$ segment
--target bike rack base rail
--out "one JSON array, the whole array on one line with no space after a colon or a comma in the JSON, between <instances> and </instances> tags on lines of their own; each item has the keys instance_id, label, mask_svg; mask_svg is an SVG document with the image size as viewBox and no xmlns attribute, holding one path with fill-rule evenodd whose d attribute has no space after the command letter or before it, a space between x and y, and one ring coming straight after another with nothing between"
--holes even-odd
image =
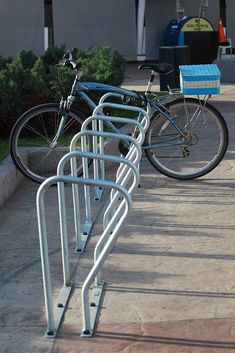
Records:
<instances>
[{"instance_id":1,"label":"bike rack base rail","mask_svg":"<svg viewBox=\"0 0 235 353\"><path fill-rule=\"evenodd\" d=\"M97 285L94 286L90 297L90 329L84 329L82 333L81 332L81 337L92 337L95 328L97 316L99 311L103 292L104 291L105 283L106 282L102 281L101 284Z\"/></svg>"},{"instance_id":2,"label":"bike rack base rail","mask_svg":"<svg viewBox=\"0 0 235 353\"><path fill-rule=\"evenodd\" d=\"M74 287L74 284L71 280L71 284L70 286L66 286L61 289L57 300L57 304L54 308L54 329L49 328L45 333L44 337L49 338L55 338L59 329L62 320L68 304L69 300L71 296L73 287Z\"/></svg>"}]
</instances>

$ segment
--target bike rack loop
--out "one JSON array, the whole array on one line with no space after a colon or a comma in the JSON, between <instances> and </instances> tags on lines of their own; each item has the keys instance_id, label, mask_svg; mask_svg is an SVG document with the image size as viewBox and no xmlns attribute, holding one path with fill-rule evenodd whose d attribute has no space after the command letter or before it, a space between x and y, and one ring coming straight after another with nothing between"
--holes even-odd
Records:
<instances>
[{"instance_id":1,"label":"bike rack loop","mask_svg":"<svg viewBox=\"0 0 235 353\"><path fill-rule=\"evenodd\" d=\"M144 116L140 121L140 118L142 113L143 112L138 110L142 108L140 108L136 111L139 113L136 122L140 122L143 127L144 127L144 131L146 131L149 125L150 121L149 114L151 110L151 108L149 104L148 103L147 108L148 119L147 120L145 114ZM120 98L124 97L120 94L114 93L109 92L109 93L104 94L100 99L98 107L100 107L102 103L103 104L108 104L104 102L106 101L105 100L111 97L116 97ZM128 105L119 105L119 110L122 110L128 107L133 111L133 106ZM101 175L104 176L104 166L101 160L100 163ZM100 151L103 151L104 145L103 141L101 139L100 144ZM99 121L99 128L102 132L103 128L103 122ZM110 126L109 120L106 120L106 125L111 127L112 128L116 127L114 125ZM136 136L136 126L132 135ZM101 111L97 112L99 113L103 113L103 109L101 106ZM118 128L115 132L119 132ZM117 104L115 108L118 108ZM140 142L142 146L143 142L142 143ZM110 102L107 103L110 104Z\"/></svg>"},{"instance_id":2,"label":"bike rack loop","mask_svg":"<svg viewBox=\"0 0 235 353\"><path fill-rule=\"evenodd\" d=\"M137 107L128 105L106 102L106 103L103 101L109 97L113 96L117 97L118 95L116 94L108 93L101 97L99 105L94 109L93 114L94 115L105 115L102 110L105 108L112 108L120 110L124 110L135 111L140 114L138 115L140 116L142 114L144 118L141 120L141 124L144 124L143 120L146 120L144 128L146 132L150 122L150 119L148 114L144 109ZM102 132L103 129L103 123L102 125L100 121L99 127ZM97 130L97 126L94 122L93 129ZM110 125L109 124L107 119L106 124ZM116 132L120 132L118 130L118 128Z\"/></svg>"},{"instance_id":3,"label":"bike rack loop","mask_svg":"<svg viewBox=\"0 0 235 353\"><path fill-rule=\"evenodd\" d=\"M113 98L114 97L122 99L123 97L123 95L116 93L109 92L105 94L100 98L97 108L101 106L101 105L101 104L105 104L105 100L106 100L111 97ZM144 127L145 131L146 131L150 123L150 119L152 108L151 110L151 106L148 102L147 104L147 112L146 110L148 117L147 122L147 126L145 125ZM110 120L106 121L106 125L111 127L111 129L115 128L115 132L119 133L119 130L112 125L113 126L110 126L109 121ZM121 105L119 109L124 106L124 108L121 108L125 110L126 107L130 107L130 103L129 105L124 104L126 105ZM140 111L138 117L137 122L140 122L140 116L141 118L142 111ZM104 129L103 128L103 125L100 125L100 130ZM99 110L99 113L101 113L103 112L103 108L101 107L101 112ZM100 145L100 148L102 148L102 142ZM144 120L141 120L141 125L143 121ZM109 105L112 102L108 102ZM102 171L102 166L101 168L101 173ZM137 108L141 109L140 107ZM132 105L131 107L133 107ZM94 115L94 112L93 113ZM104 113L103 114L104 116Z\"/></svg>"},{"instance_id":4,"label":"bike rack loop","mask_svg":"<svg viewBox=\"0 0 235 353\"><path fill-rule=\"evenodd\" d=\"M87 127L89 123L93 120L98 120L107 121L109 120L114 122L118 122L132 124L136 125L136 127L138 127L143 135L144 135L144 131L143 128L140 123L139 123L132 119L119 117L107 117L98 115L96 116L92 116L86 119L82 126L82 130L87 130ZM75 135L71 142L70 149L70 151L72 151L76 149L76 136L78 135ZM83 139L82 144L82 150L86 151L86 145ZM115 135L111 135L114 133L110 133L110 136L106 136L116 138ZM141 144L142 142L143 144L142 139L144 140L144 137L141 137L143 138L139 141L137 141ZM96 171L95 173L97 180L98 178L97 172ZM104 178L104 172L101 177L102 178ZM126 139L128 139L127 136L129 135L125 135L126 137ZM120 138L121 139L122 138L119 132Z\"/></svg>"},{"instance_id":5,"label":"bike rack loop","mask_svg":"<svg viewBox=\"0 0 235 353\"><path fill-rule=\"evenodd\" d=\"M87 240L92 228L93 222L91 212L91 208L90 193L89 186L84 186L86 219L82 232L81 231L80 217L79 208L79 196L78 187L75 183L72 187L73 189L74 216L76 240L76 252L83 252ZM94 131L87 130L83 130L74 136L71 142L70 149L73 152L76 148L77 139L81 138L82 150L86 150L86 145L85 140L86 136L93 135L107 137L111 137L115 139L122 139L129 140L133 145L137 152L135 157L132 152L130 160L131 159L134 164L138 164L141 157L141 150L140 146L133 137L122 134L111 133ZM71 167L72 175L76 177L76 157L71 160ZM83 158L84 177L88 177L89 175L87 162L87 158ZM126 168L124 167L120 178L122 178L127 172ZM125 166L125 162L129 159L125 158L121 164ZM101 156L98 153L93 155ZM140 130L142 134L142 126ZM128 178L129 174L125 177ZM144 137L142 135L142 140ZM101 117L102 119L105 117Z\"/></svg>"},{"instance_id":6,"label":"bike rack loop","mask_svg":"<svg viewBox=\"0 0 235 353\"><path fill-rule=\"evenodd\" d=\"M113 97L122 98L123 96L123 95L116 93L109 92L107 93L106 93L100 98L98 106L99 106L105 102L105 100L111 97ZM148 116L152 115L151 114L151 106L148 102L147 104L147 111L146 111ZM122 104L125 106L129 106L131 105L126 105ZM142 109L144 108L136 107ZM109 101L108 103L110 103ZM114 104L116 104L115 102Z\"/></svg>"},{"instance_id":7,"label":"bike rack loop","mask_svg":"<svg viewBox=\"0 0 235 353\"><path fill-rule=\"evenodd\" d=\"M105 94L100 98L98 106L99 106L104 103L105 103L105 100L111 97L113 98L114 97L122 99L123 95L116 93L109 92ZM152 108L151 110L151 106L147 101L147 113L148 117L147 122L147 127L145 124L144 129L146 131L150 123L150 119ZM119 130L112 125L111 127L108 120L107 119L106 123L107 126L110 126L112 129L115 128L115 132L119 133ZM142 112L139 112L138 119L136 120L137 122L141 122L141 126L143 123L143 119L140 121L140 119ZM101 140L100 145L100 150L103 151L103 144ZM102 173L104 173L104 168L101 164L101 175L103 175ZM103 124L99 123L99 129L102 130L103 128ZM125 107L128 107L125 104L123 109L125 109ZM103 111L103 107L101 111L102 113ZM129 104L128 106L130 106ZM121 110L121 108L119 109ZM99 162L101 163L103 162ZM110 105L110 102L109 103ZM103 114L104 116L104 113ZM135 133L134 134L135 136Z\"/></svg>"},{"instance_id":8,"label":"bike rack loop","mask_svg":"<svg viewBox=\"0 0 235 353\"><path fill-rule=\"evenodd\" d=\"M56 176L48 179L40 186L37 195L37 207L38 221L40 245L42 264L42 268L44 287L44 291L46 310L48 325L46 336L51 337L55 336L65 309L73 285L70 282L68 266L68 250L67 237L61 237L64 283L63 291L61 291L60 302L54 316L52 306L51 282L50 278L49 261L48 252L47 237L45 215L44 195L47 188L57 182L59 186L61 182L89 185L99 185L103 187L107 186L115 189L122 193L129 206L131 203L130 196L126 190L122 186L110 181L101 180L97 181L92 179L76 178L69 176ZM104 253L102 256L106 256ZM97 269L100 269L99 265ZM89 314L84 314L85 316ZM86 307L85 303L84 307Z\"/></svg>"},{"instance_id":9,"label":"bike rack loop","mask_svg":"<svg viewBox=\"0 0 235 353\"><path fill-rule=\"evenodd\" d=\"M150 119L148 114L144 109L137 107L128 105L112 103L104 103L104 100L111 96L118 97L122 97L121 95L110 93L106 93L100 100L101 103L94 109L93 114L94 115L105 115L102 110L105 108L113 108L121 110L124 110L135 111L139 113L139 118L142 114L144 118L141 120L141 124L144 124L143 120L147 120L146 121L144 128L146 132L150 122ZM93 148L96 153L97 151L97 138L93 138ZM104 143L101 137L100 142L100 150L102 154L104 150ZM98 161L95 161L95 169L96 177L98 180ZM98 189L96 189L96 199L100 200L102 192L101 190L100 194ZM100 161L101 175L104 176L104 166L102 161ZM94 122L92 122L92 128L93 130L97 130L97 124L94 120ZM103 123L101 120L99 123L99 130L103 132ZM106 123L109 127L109 120L111 119L107 119ZM114 131L119 133L119 132L118 128ZM150 108L148 105L148 110L150 110Z\"/></svg>"},{"instance_id":10,"label":"bike rack loop","mask_svg":"<svg viewBox=\"0 0 235 353\"><path fill-rule=\"evenodd\" d=\"M133 163L127 159L123 157L114 156L105 154L96 154L89 152L74 151L65 155L60 161L58 165L57 172L58 175L64 175L64 167L66 163L70 158L73 162L77 156L82 156L85 158L101 159L105 161L111 161L124 164L129 169L127 172L129 179L131 171L134 177L134 182L130 187L128 192L131 193L136 185L138 185L139 179L139 175L138 170ZM76 252L81 253L84 251L88 237L88 235L84 234L79 231L80 227L79 196L79 191L77 187L75 190L76 195L73 199L74 203L73 204L74 209L75 225L76 247ZM59 202L60 216L61 231L64 235L64 237L67 237L66 221L66 214L64 202L64 196L62 197L60 196L64 194L64 188L61 183L59 185L60 191L58 195ZM123 180L119 177L115 182L126 188L126 183L127 179ZM118 192L115 199L111 199L110 204L108 207L109 209L113 210L114 204L118 196ZM138 160L140 157L138 154ZM82 132L85 133L85 131ZM86 198L85 201L86 204Z\"/></svg>"},{"instance_id":11,"label":"bike rack loop","mask_svg":"<svg viewBox=\"0 0 235 353\"><path fill-rule=\"evenodd\" d=\"M86 280L83 286L82 292L83 314L84 328L82 336L91 337L95 321L104 284L101 280L100 270L102 265L99 265L99 260L103 264L108 255L106 248L111 250L117 238L117 233L120 227L124 222L120 214L121 213L125 214L125 200L124 200L115 211L115 213L106 226L95 248L94 255L94 259L95 263ZM137 187L139 182L139 176L138 169L129 161L122 157L111 156L107 155L96 155L94 158L106 160L114 159L112 161L124 163L132 169L134 180L128 191L128 194L132 194ZM73 152L69 153L61 159L58 168L58 172L62 174L65 164L68 159L81 154L88 158L93 156L91 152L84 153L77 151ZM88 292L90 285L93 280L95 280L95 287L93 293L92 305L89 305ZM62 225L66 223L64 220L66 219L65 206L63 202L63 208L61 208L61 214L60 221ZM61 195L58 200L64 199L64 185L59 182L60 191ZM66 229L63 225L63 229L66 233L63 237L67 238L67 233ZM116 189L116 193L120 195L120 191Z\"/></svg>"},{"instance_id":12,"label":"bike rack loop","mask_svg":"<svg viewBox=\"0 0 235 353\"><path fill-rule=\"evenodd\" d=\"M138 128L139 130L139 135L136 139L139 144L142 145L144 141L145 131L146 126L143 127L142 124L132 119L119 117L109 117L97 115L93 115L84 122L82 126L82 129L86 130L88 126L89 123L94 120L99 120L99 128L100 126L100 122L106 121L118 122L135 125L135 129ZM104 153L104 138L100 137L100 149L100 153ZM101 179L105 179L105 171L104 162L103 164L101 160L100 163L102 163L101 172ZM97 163L94 163L94 170L95 178L98 179L99 175ZM96 190L95 200L100 200L101 196ZM129 154L125 157L130 159L132 158ZM76 149L74 145L71 149L72 150ZM122 140L128 140L128 138L126 138ZM98 131L103 131L102 129ZM109 137L113 136L115 135L109 135L111 136ZM120 133L119 131L119 135L120 137Z\"/></svg>"}]
</instances>

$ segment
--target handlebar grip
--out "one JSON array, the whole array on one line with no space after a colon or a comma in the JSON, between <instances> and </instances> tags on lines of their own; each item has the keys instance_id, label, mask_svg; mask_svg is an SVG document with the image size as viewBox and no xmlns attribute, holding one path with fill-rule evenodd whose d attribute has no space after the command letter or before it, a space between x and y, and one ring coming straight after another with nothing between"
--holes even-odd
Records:
<instances>
[{"instance_id":1,"label":"handlebar grip","mask_svg":"<svg viewBox=\"0 0 235 353\"><path fill-rule=\"evenodd\" d=\"M77 62L73 60L68 59L64 61L63 65L70 68L74 70L76 70L80 69L82 65L81 64L80 62Z\"/></svg>"}]
</instances>

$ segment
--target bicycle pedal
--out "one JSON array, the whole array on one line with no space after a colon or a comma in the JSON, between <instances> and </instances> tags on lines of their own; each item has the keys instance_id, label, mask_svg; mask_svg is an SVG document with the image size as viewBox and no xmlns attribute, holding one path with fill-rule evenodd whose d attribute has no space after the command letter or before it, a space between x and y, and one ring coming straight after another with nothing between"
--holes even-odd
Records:
<instances>
[{"instance_id":1,"label":"bicycle pedal","mask_svg":"<svg viewBox=\"0 0 235 353\"><path fill-rule=\"evenodd\" d=\"M186 157L188 157L190 154L189 150L186 148L184 148L183 152L183 156Z\"/></svg>"},{"instance_id":2,"label":"bicycle pedal","mask_svg":"<svg viewBox=\"0 0 235 353\"><path fill-rule=\"evenodd\" d=\"M124 142L120 141L119 140L118 147L118 148L120 152L123 156L126 156L128 154L129 150L129 148Z\"/></svg>"}]
</instances>

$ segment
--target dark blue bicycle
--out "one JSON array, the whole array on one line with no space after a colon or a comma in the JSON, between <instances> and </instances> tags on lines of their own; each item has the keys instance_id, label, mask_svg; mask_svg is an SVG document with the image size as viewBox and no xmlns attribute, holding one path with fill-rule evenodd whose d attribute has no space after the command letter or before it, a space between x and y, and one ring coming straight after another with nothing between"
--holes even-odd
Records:
<instances>
[{"instance_id":1,"label":"dark blue bicycle","mask_svg":"<svg viewBox=\"0 0 235 353\"><path fill-rule=\"evenodd\" d=\"M156 74L166 74L172 71L172 65L165 63L153 65L140 65L139 69L150 70L150 78L144 95L122 88L95 82L81 82L81 64L73 59L73 53L69 52L63 61L62 65L69 67L75 71L75 78L70 95L58 104L54 103L42 104L27 111L18 119L11 133L10 140L10 151L14 163L21 173L33 181L40 183L45 180L48 176L55 175L58 162L64 154L68 152L71 139L75 133L79 132L85 117L78 111L73 108L75 100L81 99L85 102L92 112L97 105L89 95L91 91L113 92L121 95L124 102L130 101L145 108L148 104L151 108L151 121L145 137L145 142L142 147L150 163L161 173L176 179L191 179L203 176L211 171L218 165L225 155L228 144L228 130L225 122L219 111L208 102L209 96L202 100L198 99L175 95L168 95L172 99L167 103L163 102L158 94L152 92L151 88ZM110 122L108 122L108 129L116 132L120 130ZM128 147L125 143L120 143L120 150L124 155Z\"/></svg>"}]
</instances>

